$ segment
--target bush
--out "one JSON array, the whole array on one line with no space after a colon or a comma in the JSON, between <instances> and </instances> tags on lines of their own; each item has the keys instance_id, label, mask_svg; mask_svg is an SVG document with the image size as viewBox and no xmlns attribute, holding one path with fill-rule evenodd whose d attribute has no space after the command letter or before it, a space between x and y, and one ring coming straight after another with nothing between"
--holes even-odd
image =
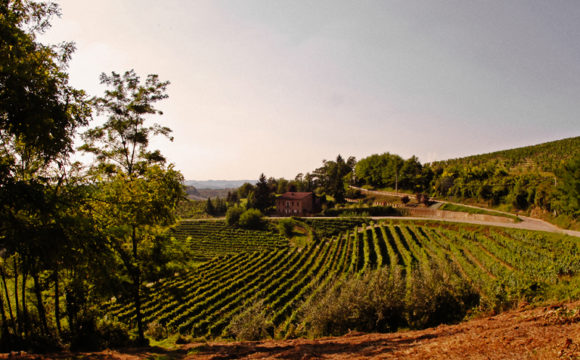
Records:
<instances>
[{"instance_id":1,"label":"bush","mask_svg":"<svg viewBox=\"0 0 580 360\"><path fill-rule=\"evenodd\" d=\"M152 322L150 322L147 326L147 330L145 331L145 335L146 335L157 341L163 340L163 339L167 338L168 334L167 330L163 325L156 321Z\"/></svg>"},{"instance_id":2,"label":"bush","mask_svg":"<svg viewBox=\"0 0 580 360\"><path fill-rule=\"evenodd\" d=\"M260 229L264 226L263 215L259 210L255 209L248 209L240 215L238 223L240 227L247 229Z\"/></svg>"},{"instance_id":3,"label":"bush","mask_svg":"<svg viewBox=\"0 0 580 360\"><path fill-rule=\"evenodd\" d=\"M434 265L428 269L416 269L405 276L398 267L391 271L387 268L381 268L362 277L353 276L338 286L331 284L321 290L301 311L302 328L305 335L316 336L340 336L351 330L370 332L390 332L402 327L421 328L459 321L465 316L468 310L478 305L480 296L463 280L458 277L451 278L452 271L445 271Z\"/></svg>"},{"instance_id":4,"label":"bush","mask_svg":"<svg viewBox=\"0 0 580 360\"><path fill-rule=\"evenodd\" d=\"M345 195L346 198L355 199L359 199L364 197L359 189L348 188Z\"/></svg>"},{"instance_id":5,"label":"bush","mask_svg":"<svg viewBox=\"0 0 580 360\"><path fill-rule=\"evenodd\" d=\"M239 222L240 217L244 211L241 207L234 206L236 207L231 207L227 210L225 218L226 219L226 223L230 226L237 226Z\"/></svg>"},{"instance_id":6,"label":"bush","mask_svg":"<svg viewBox=\"0 0 580 360\"><path fill-rule=\"evenodd\" d=\"M73 335L71 339L71 350L75 350L94 351L106 348L124 347L132 344L127 327L122 323L104 318L97 321L94 314L88 314L79 320L79 328Z\"/></svg>"},{"instance_id":7,"label":"bush","mask_svg":"<svg viewBox=\"0 0 580 360\"><path fill-rule=\"evenodd\" d=\"M293 236L294 232L293 233L296 223L294 220L290 219L283 219L278 222L278 229L281 235L288 237L286 238L290 238Z\"/></svg>"},{"instance_id":8,"label":"bush","mask_svg":"<svg viewBox=\"0 0 580 360\"><path fill-rule=\"evenodd\" d=\"M465 316L468 310L479 304L479 296L471 286L462 279L458 278L452 278L442 269L433 263L427 272L425 269L417 268L413 270L409 284L409 289L406 301L407 305L406 314L407 322L409 327L418 329L422 328L435 326L443 323L454 323L462 320Z\"/></svg>"},{"instance_id":9,"label":"bush","mask_svg":"<svg viewBox=\"0 0 580 360\"><path fill-rule=\"evenodd\" d=\"M254 341L273 336L274 325L267 319L270 317L266 312L267 309L261 300L253 305L245 311L238 315L231 321L229 326L226 331L229 336L232 336L239 340Z\"/></svg>"},{"instance_id":10,"label":"bush","mask_svg":"<svg viewBox=\"0 0 580 360\"><path fill-rule=\"evenodd\" d=\"M339 208L327 209L321 213L325 216L347 216L351 217L364 216L397 216L401 213L396 209L390 206L373 206L369 207L357 207L338 209Z\"/></svg>"},{"instance_id":11,"label":"bush","mask_svg":"<svg viewBox=\"0 0 580 360\"><path fill-rule=\"evenodd\" d=\"M400 270L390 272L386 267L360 278L352 277L336 288L329 284L326 289L322 289L316 297L304 307L301 315L306 332L311 336L343 335L350 330L365 331L393 331L404 324L403 312L404 308L405 282Z\"/></svg>"}]
</instances>

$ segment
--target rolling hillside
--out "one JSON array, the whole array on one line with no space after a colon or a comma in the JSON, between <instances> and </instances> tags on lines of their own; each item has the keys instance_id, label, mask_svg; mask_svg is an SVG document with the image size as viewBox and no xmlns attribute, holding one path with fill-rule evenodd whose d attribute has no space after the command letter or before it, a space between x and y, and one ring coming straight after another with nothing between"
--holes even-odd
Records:
<instances>
[{"instance_id":1,"label":"rolling hillside","mask_svg":"<svg viewBox=\"0 0 580 360\"><path fill-rule=\"evenodd\" d=\"M503 167L511 172L553 172L565 162L569 160L574 156L580 154L580 136L578 136L540 144L476 155L461 158L437 161L430 164L434 167L443 166L441 167L460 166L464 167L483 166L488 164L492 164Z\"/></svg>"},{"instance_id":2,"label":"rolling hillside","mask_svg":"<svg viewBox=\"0 0 580 360\"><path fill-rule=\"evenodd\" d=\"M430 222L409 222L402 221L358 226L339 234L313 241L304 248L278 246L278 241L266 241L261 248L251 240L252 235L248 233L215 240L223 244L219 246L209 245L216 256L207 262L187 272L151 285L144 296L142 308L145 321L159 323L171 333L191 334L196 337L213 337L231 336L230 327L232 320L258 302L264 304L275 335L279 337L301 334L301 310L316 298L322 290L337 286L349 276L361 276L377 269L384 269L392 274L401 273L408 287L412 287L416 276L422 274L429 278L440 272L450 285L463 280L477 297L470 296L476 308L486 311L508 308L523 300L531 302L558 299L578 298L580 294L580 245L577 238L563 235L499 228ZM213 237L211 228L206 227L208 222L188 222L187 226L181 228L180 239L189 238L183 245L193 248L203 243L202 239ZM121 321L134 325L135 317L133 304L120 300L107 305L107 312ZM337 219L327 227L335 229ZM323 226L324 220L318 219L318 226Z\"/></svg>"}]
</instances>

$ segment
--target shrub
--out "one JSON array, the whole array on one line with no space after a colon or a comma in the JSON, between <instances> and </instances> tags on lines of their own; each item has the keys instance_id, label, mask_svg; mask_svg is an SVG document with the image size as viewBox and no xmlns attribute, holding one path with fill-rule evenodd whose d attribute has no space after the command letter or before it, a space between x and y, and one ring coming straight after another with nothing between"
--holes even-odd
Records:
<instances>
[{"instance_id":1,"label":"shrub","mask_svg":"<svg viewBox=\"0 0 580 360\"><path fill-rule=\"evenodd\" d=\"M350 330L365 331L393 331L404 324L403 312L404 308L405 282L400 270L390 271L386 268L382 268L361 278L355 277L348 279L338 287L328 286L324 289L310 302L303 308L302 317L304 327L311 336L342 335Z\"/></svg>"},{"instance_id":2,"label":"shrub","mask_svg":"<svg viewBox=\"0 0 580 360\"><path fill-rule=\"evenodd\" d=\"M167 330L163 325L156 321L152 322L151 322L147 325L147 329L145 332L146 335L152 338L157 341L167 338L168 334Z\"/></svg>"},{"instance_id":3,"label":"shrub","mask_svg":"<svg viewBox=\"0 0 580 360\"><path fill-rule=\"evenodd\" d=\"M479 296L471 286L464 280L458 277L451 278L448 273L439 267L433 262L429 269L415 268L412 272L409 284L409 289L406 300L406 315L408 326L417 329L434 326L444 323L452 323L457 322L464 318L468 310L475 306L479 303Z\"/></svg>"},{"instance_id":4,"label":"shrub","mask_svg":"<svg viewBox=\"0 0 580 360\"><path fill-rule=\"evenodd\" d=\"M124 347L132 344L127 327L122 323L104 318L97 321L94 314L85 314L79 321L79 329L72 334L71 343L71 350L78 350L93 351L107 348Z\"/></svg>"},{"instance_id":5,"label":"shrub","mask_svg":"<svg viewBox=\"0 0 580 360\"><path fill-rule=\"evenodd\" d=\"M296 224L295 220L289 219L283 219L278 222L278 229L281 235L288 237L286 238L291 238L293 235L294 228Z\"/></svg>"},{"instance_id":6,"label":"shrub","mask_svg":"<svg viewBox=\"0 0 580 360\"><path fill-rule=\"evenodd\" d=\"M229 336L233 336L239 340L254 341L273 336L274 325L268 320L267 310L262 301L258 301L245 311L238 315L231 321L229 326L226 331Z\"/></svg>"},{"instance_id":7,"label":"shrub","mask_svg":"<svg viewBox=\"0 0 580 360\"><path fill-rule=\"evenodd\" d=\"M355 207L344 209L340 209L336 208L332 209L327 209L321 213L325 216L347 216L351 217L372 216L397 216L401 213L396 209L390 206L371 206L369 207Z\"/></svg>"},{"instance_id":8,"label":"shrub","mask_svg":"<svg viewBox=\"0 0 580 360\"><path fill-rule=\"evenodd\" d=\"M247 229L260 229L264 226L263 218L263 214L259 210L255 209L248 209L240 215L238 223L240 227Z\"/></svg>"},{"instance_id":9,"label":"shrub","mask_svg":"<svg viewBox=\"0 0 580 360\"><path fill-rule=\"evenodd\" d=\"M225 220L226 218L226 223L230 226L234 226L238 225L240 217L244 211L241 207L235 206L229 208L226 213Z\"/></svg>"},{"instance_id":10,"label":"shrub","mask_svg":"<svg viewBox=\"0 0 580 360\"><path fill-rule=\"evenodd\" d=\"M470 309L479 303L479 295L464 281L458 277L450 278L449 273L435 266L429 269L415 269L406 277L398 267L393 270L382 268L361 277L353 276L338 286L329 285L321 290L312 300L304 306L301 315L303 331L311 336L337 336L345 334L350 330L369 332L384 332L395 331L401 327L422 328L461 320Z\"/></svg>"}]
</instances>

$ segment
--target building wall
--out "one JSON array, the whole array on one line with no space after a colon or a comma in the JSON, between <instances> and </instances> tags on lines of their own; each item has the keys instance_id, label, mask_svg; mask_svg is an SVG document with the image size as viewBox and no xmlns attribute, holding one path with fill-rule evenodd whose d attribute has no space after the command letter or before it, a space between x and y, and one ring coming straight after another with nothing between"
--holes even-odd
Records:
<instances>
[{"instance_id":1,"label":"building wall","mask_svg":"<svg viewBox=\"0 0 580 360\"><path fill-rule=\"evenodd\" d=\"M276 199L276 210L279 215L288 216L301 216L313 213L313 198L311 193L310 195L304 198L300 199Z\"/></svg>"}]
</instances>

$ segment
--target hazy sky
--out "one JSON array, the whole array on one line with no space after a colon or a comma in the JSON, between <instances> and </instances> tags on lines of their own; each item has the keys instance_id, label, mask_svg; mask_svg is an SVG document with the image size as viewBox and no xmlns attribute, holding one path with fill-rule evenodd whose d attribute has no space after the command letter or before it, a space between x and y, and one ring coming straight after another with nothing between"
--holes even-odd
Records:
<instances>
[{"instance_id":1,"label":"hazy sky","mask_svg":"<svg viewBox=\"0 0 580 360\"><path fill-rule=\"evenodd\" d=\"M75 41L77 46L70 68L71 83L95 96L103 93L97 79L101 72L122 72L133 68L143 77L152 72L171 82L168 99L158 105L165 113L155 120L174 129L175 142L159 141L153 143L181 170L186 179L256 179L262 171L268 176L293 178L297 173L310 171L337 155L361 157L389 151L407 158L414 154L423 162L504 149L580 135L580 3L575 1L292 1L60 0L63 15L42 39L50 42Z\"/></svg>"}]
</instances>

